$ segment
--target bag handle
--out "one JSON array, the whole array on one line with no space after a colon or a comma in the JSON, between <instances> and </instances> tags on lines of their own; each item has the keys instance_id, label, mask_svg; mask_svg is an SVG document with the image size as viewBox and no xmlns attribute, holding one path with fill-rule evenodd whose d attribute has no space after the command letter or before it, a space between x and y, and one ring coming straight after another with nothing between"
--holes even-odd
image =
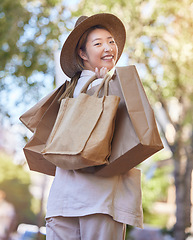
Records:
<instances>
[{"instance_id":1,"label":"bag handle","mask_svg":"<svg viewBox=\"0 0 193 240\"><path fill-rule=\"evenodd\" d=\"M109 73L107 78L106 78L104 90L104 96L107 96L108 94L109 81L113 78L112 77Z\"/></svg>"},{"instance_id":2,"label":"bag handle","mask_svg":"<svg viewBox=\"0 0 193 240\"><path fill-rule=\"evenodd\" d=\"M109 73L107 73L100 84L98 88L93 95L93 96L98 97L100 91L103 86L104 86L104 96L107 96L108 94L108 84L112 77ZM92 76L87 82L84 86L81 91L81 93L86 93L87 89L91 82L92 83L96 78L97 80L97 78L96 74Z\"/></svg>"},{"instance_id":3,"label":"bag handle","mask_svg":"<svg viewBox=\"0 0 193 240\"><path fill-rule=\"evenodd\" d=\"M100 91L103 86L104 86L104 96L107 96L108 94L108 84L111 78L111 76L108 72L103 79L101 83L98 88L93 95L93 96L97 97L98 96Z\"/></svg>"},{"instance_id":4,"label":"bag handle","mask_svg":"<svg viewBox=\"0 0 193 240\"><path fill-rule=\"evenodd\" d=\"M97 77L95 73L86 83L81 90L80 93L86 93L88 87L96 78L97 80Z\"/></svg>"}]
</instances>

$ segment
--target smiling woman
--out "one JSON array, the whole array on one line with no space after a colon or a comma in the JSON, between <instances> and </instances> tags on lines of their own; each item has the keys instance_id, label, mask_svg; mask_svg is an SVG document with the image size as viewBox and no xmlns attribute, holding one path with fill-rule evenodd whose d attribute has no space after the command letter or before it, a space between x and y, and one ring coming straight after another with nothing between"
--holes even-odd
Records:
<instances>
[{"instance_id":1,"label":"smiling woman","mask_svg":"<svg viewBox=\"0 0 193 240\"><path fill-rule=\"evenodd\" d=\"M69 144L73 149L74 154L70 152L72 163L71 167L61 166L55 162L54 171L55 177L51 188L47 205L46 223L47 239L50 240L54 239L58 240L63 239L86 240L121 240L125 239L125 228L126 224L138 227L142 227L143 216L141 202L140 170L133 168L128 172L127 170L107 177L103 177L93 173L91 168L95 168L96 164L91 164L89 169L81 171L81 168L85 168L85 164L75 167L75 163L78 155L73 143L77 142L78 148L89 127L90 121L85 112L90 112L93 116L96 111L96 97L89 109L87 106L86 111L74 111L77 115L73 122L68 112L73 112L71 105L69 103L69 111L63 111L70 123L75 122L75 126L71 127L64 124L68 132L62 135L62 139L55 141L65 147L65 139L69 140ZM66 40L61 51L60 62L61 67L65 74L71 78L70 82L63 85L56 101L57 106L53 105L54 109L50 108L51 115L60 113L56 109L59 105L58 98L62 99L60 106L62 108L64 101L77 101L82 95L80 90L88 88L91 94L95 91L98 84L98 92L105 81L106 95L108 91L106 86L109 85L109 98L123 96L119 75L115 66L121 55L124 47L126 36L125 28L120 19L113 15L108 13L101 13L89 17L81 16L76 22L75 27ZM121 126L125 126L127 130L132 131L132 128L128 130L129 119L124 97L120 105L118 102L118 108L119 114L116 115L116 121L121 123L117 127L118 140L116 144L109 144L107 148L115 151L117 156L120 152L122 154L125 143L129 141L125 132ZM94 138L101 147L97 148L93 155L97 162L104 151L104 141L100 140L103 132L111 133L108 127L104 127L102 131L100 126L99 131ZM102 103L100 106L101 111L99 115L106 109L112 109L104 103L106 97L98 98ZM47 163L43 162L46 158L46 148L41 151L43 169ZM127 82L124 86L128 88L128 71L124 78ZM44 126L38 123L38 130L35 132L39 133ZM54 159L52 152L48 162L51 163ZM90 140L83 143L83 150ZM64 162L64 155L60 154L61 161ZM82 109L83 104L78 105L78 110ZM108 116L102 124L106 126ZM121 114L123 108L126 114ZM87 147L92 149L94 144ZM87 162L92 159L89 155ZM84 114L87 118L81 118ZM51 122L49 115L49 127ZM58 148L54 145L54 151ZM53 125L46 134L52 129ZM78 141L75 140L78 135ZM53 139L51 135L49 139Z\"/></svg>"}]
</instances>

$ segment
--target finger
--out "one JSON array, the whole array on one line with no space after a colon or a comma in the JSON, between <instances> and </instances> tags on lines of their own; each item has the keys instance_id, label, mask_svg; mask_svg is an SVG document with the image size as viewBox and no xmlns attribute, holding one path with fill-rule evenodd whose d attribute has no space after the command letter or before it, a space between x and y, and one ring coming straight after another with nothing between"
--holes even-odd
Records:
<instances>
[{"instance_id":1,"label":"finger","mask_svg":"<svg viewBox=\"0 0 193 240\"><path fill-rule=\"evenodd\" d=\"M96 66L95 71L95 73L98 79L100 77L99 74L100 76L99 70Z\"/></svg>"},{"instance_id":2,"label":"finger","mask_svg":"<svg viewBox=\"0 0 193 240\"><path fill-rule=\"evenodd\" d=\"M104 67L103 66L100 70L100 77L103 77L103 71Z\"/></svg>"},{"instance_id":3,"label":"finger","mask_svg":"<svg viewBox=\"0 0 193 240\"><path fill-rule=\"evenodd\" d=\"M102 67L100 70L100 77L104 77L105 76L107 72L107 68L106 67Z\"/></svg>"}]
</instances>

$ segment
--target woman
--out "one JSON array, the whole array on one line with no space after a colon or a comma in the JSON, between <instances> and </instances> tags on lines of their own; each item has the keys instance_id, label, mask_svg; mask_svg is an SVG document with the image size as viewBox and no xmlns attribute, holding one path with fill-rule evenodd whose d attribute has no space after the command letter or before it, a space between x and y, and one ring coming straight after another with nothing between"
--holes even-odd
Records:
<instances>
[{"instance_id":1,"label":"woman","mask_svg":"<svg viewBox=\"0 0 193 240\"><path fill-rule=\"evenodd\" d=\"M142 227L141 187L140 186L140 171L134 168L125 174L106 178L83 172L66 170L57 167L55 177L51 189L48 201L46 218L47 238L49 240L55 239L92 240L121 240L125 238L125 229L126 224ZM100 84L106 73L113 70L123 50L125 42L125 29L121 21L115 15L103 13L94 15L90 17L83 16L78 19L74 29L69 36L63 46L61 54L61 66L65 74L71 78L70 84L64 93L62 97L77 97L85 83L96 73L97 79L92 83L90 87Z\"/></svg>"}]
</instances>

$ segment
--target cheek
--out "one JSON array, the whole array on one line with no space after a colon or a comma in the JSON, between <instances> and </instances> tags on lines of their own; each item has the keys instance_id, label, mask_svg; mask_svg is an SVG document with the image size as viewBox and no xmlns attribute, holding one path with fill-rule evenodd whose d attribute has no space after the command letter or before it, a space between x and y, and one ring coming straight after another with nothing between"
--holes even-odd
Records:
<instances>
[{"instance_id":1,"label":"cheek","mask_svg":"<svg viewBox=\"0 0 193 240\"><path fill-rule=\"evenodd\" d=\"M98 50L100 49L92 49L94 50L90 51L90 59L95 60L93 61L98 61L101 57L102 53L103 52Z\"/></svg>"},{"instance_id":2,"label":"cheek","mask_svg":"<svg viewBox=\"0 0 193 240\"><path fill-rule=\"evenodd\" d=\"M114 47L114 50L117 57L118 55L118 48L116 44Z\"/></svg>"},{"instance_id":3,"label":"cheek","mask_svg":"<svg viewBox=\"0 0 193 240\"><path fill-rule=\"evenodd\" d=\"M100 54L99 53L99 52L97 48L93 48L93 47L88 45L86 48L87 57L88 55L90 59Z\"/></svg>"}]
</instances>

